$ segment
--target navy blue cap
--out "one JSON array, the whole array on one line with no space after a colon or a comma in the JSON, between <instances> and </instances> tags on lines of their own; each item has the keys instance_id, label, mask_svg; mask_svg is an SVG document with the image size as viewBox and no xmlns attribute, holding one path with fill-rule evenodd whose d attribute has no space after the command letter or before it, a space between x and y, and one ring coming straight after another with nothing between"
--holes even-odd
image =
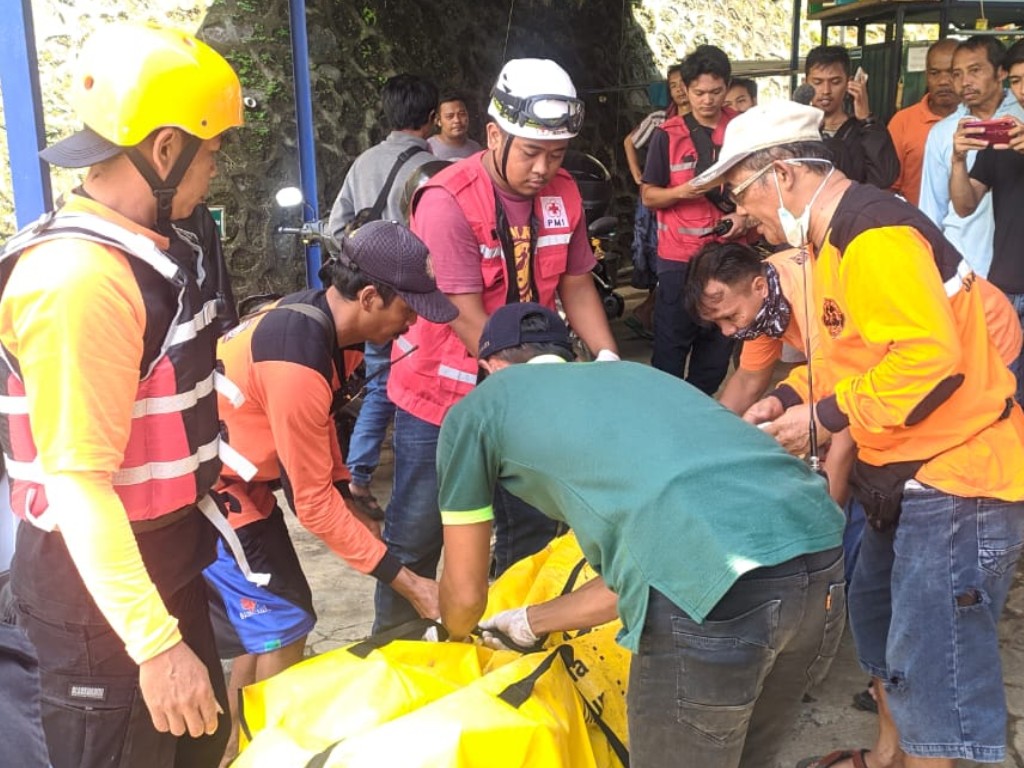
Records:
<instances>
[{"instance_id":1,"label":"navy blue cap","mask_svg":"<svg viewBox=\"0 0 1024 768\"><path fill-rule=\"evenodd\" d=\"M478 359L485 359L503 350L529 343L541 344L550 343L560 345L571 351L572 347L567 326L557 313L539 304L531 302L525 302L506 305L499 308L491 315L485 325L480 338L478 352ZM522 330L522 320L532 316L540 317L544 322L539 330Z\"/></svg>"}]
</instances>

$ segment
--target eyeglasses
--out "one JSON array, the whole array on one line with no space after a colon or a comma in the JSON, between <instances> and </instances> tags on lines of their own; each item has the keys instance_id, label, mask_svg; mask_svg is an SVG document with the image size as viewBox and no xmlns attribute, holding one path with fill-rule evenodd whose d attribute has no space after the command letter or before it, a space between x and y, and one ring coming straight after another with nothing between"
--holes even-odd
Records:
<instances>
[{"instance_id":1,"label":"eyeglasses","mask_svg":"<svg viewBox=\"0 0 1024 768\"><path fill-rule=\"evenodd\" d=\"M769 163L735 187L726 184L724 190L726 197L735 205L739 206L741 203L741 197L746 190L756 181L773 168L774 163Z\"/></svg>"},{"instance_id":2,"label":"eyeglasses","mask_svg":"<svg viewBox=\"0 0 1024 768\"><path fill-rule=\"evenodd\" d=\"M503 116L509 120L522 126L529 125L551 129L559 129L564 128L571 132L576 133L581 129L584 117L584 104L582 100L561 95L541 94L525 97L517 97L496 88L492 93L492 97L497 104ZM552 107L556 107L556 114L551 115Z\"/></svg>"}]
</instances>

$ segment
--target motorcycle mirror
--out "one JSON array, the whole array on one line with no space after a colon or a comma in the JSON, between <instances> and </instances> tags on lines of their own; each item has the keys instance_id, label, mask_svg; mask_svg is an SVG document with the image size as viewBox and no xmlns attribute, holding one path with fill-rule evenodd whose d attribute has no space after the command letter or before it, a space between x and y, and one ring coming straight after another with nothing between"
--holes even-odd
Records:
<instances>
[{"instance_id":1,"label":"motorcycle mirror","mask_svg":"<svg viewBox=\"0 0 1024 768\"><path fill-rule=\"evenodd\" d=\"M292 208L301 205L304 201L304 196L300 188L293 186L280 189L275 195L275 200L278 206L285 208Z\"/></svg>"}]
</instances>

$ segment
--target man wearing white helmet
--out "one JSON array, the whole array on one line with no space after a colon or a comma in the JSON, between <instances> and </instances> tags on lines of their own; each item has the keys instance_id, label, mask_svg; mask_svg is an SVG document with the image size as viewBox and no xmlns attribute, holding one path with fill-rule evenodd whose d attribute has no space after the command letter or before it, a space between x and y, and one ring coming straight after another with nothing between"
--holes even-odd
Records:
<instances>
[{"instance_id":1,"label":"man wearing white helmet","mask_svg":"<svg viewBox=\"0 0 1024 768\"><path fill-rule=\"evenodd\" d=\"M487 149L440 172L412 199L410 227L431 249L438 286L460 310L459 318L447 326L421 321L395 344L396 357L416 345L418 351L393 369L387 393L398 408L395 424L395 486L386 515L385 542L404 564L421 575L433 577L440 556L442 532L437 500L436 447L440 425L447 411L477 384L477 344L485 321L500 305L532 300L552 309L559 298L571 325L590 348L599 351L598 360L617 360L615 343L589 271L594 265L578 187L561 165L570 139L580 131L585 110L567 73L552 60L518 59L505 64L493 89L488 110ZM558 525L511 495L499 492L496 505L495 570L500 573L516 560L541 548L559 530ZM386 587L377 588L375 630L394 625L416 616L411 606Z\"/></svg>"},{"instance_id":2,"label":"man wearing white helmet","mask_svg":"<svg viewBox=\"0 0 1024 768\"><path fill-rule=\"evenodd\" d=\"M17 234L0 254L0 437L20 523L11 581L19 618L39 654L43 720L52 766L217 766L224 748L226 692L208 615L202 569L214 559L216 532L206 519L226 523L208 494L221 469L215 350L225 308L213 284L224 270L205 262L193 241L170 224L189 217L207 194L223 132L242 124L242 87L226 59L190 34L152 27L108 25L85 42L73 79L71 101L86 127L40 153L50 164L89 169L85 179L56 212Z\"/></svg>"}]
</instances>

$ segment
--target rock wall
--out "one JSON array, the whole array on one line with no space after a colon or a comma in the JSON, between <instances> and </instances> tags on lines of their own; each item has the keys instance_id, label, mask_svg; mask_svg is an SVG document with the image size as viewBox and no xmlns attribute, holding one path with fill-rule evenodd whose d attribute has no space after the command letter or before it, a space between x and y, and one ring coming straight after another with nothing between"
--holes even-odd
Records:
<instances>
[{"instance_id":1,"label":"rock wall","mask_svg":"<svg viewBox=\"0 0 1024 768\"><path fill-rule=\"evenodd\" d=\"M380 86L391 75L407 70L433 79L442 89L454 88L470 95L475 137L482 137L486 95L504 59L520 56L550 57L567 68L588 107L585 128L573 147L593 153L615 173L618 210L629 211L633 192L620 146L625 133L650 109L646 86L697 43L713 42L737 60L787 57L791 5L788 0L755 0L744 4L710 0L429 0L306 0L317 151L318 204L325 215L354 157L387 135L378 104ZM296 289L304 282L302 251L293 239L272 234L277 224L295 223L296 213L275 209L272 194L282 186L298 184L298 171L287 0L34 0L44 94L48 104L48 139L68 133L72 121L63 97L71 54L88 30L115 17L170 22L197 32L232 61L254 106L247 110L246 126L226 143L209 202L225 206L226 248L238 295ZM9 200L0 199L0 235L13 229ZM77 175L59 174L57 189L69 189ZM10 183L0 176L0 197Z\"/></svg>"}]
</instances>

